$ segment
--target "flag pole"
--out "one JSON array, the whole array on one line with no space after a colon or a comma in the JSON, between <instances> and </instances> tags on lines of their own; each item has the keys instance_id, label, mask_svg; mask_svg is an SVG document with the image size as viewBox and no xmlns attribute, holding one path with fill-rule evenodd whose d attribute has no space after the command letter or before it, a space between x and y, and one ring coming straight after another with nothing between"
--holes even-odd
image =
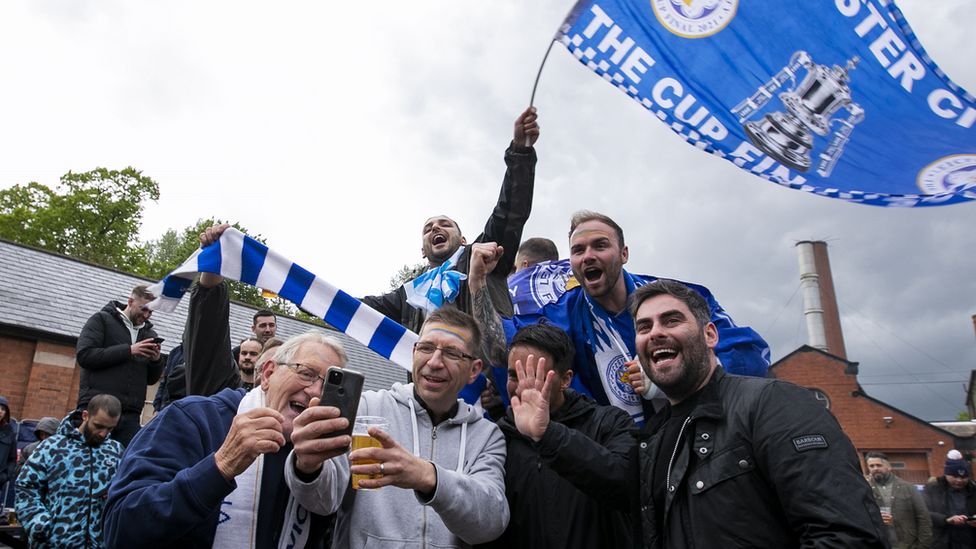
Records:
<instances>
[{"instance_id":1,"label":"flag pole","mask_svg":"<svg viewBox=\"0 0 976 549\"><path fill-rule=\"evenodd\" d=\"M533 86L529 104L530 108L534 106L534 100L541 74L552 48L556 41L554 36L548 47L538 70ZM526 147L530 146L530 141L528 136L526 136L524 144Z\"/></svg>"},{"instance_id":2,"label":"flag pole","mask_svg":"<svg viewBox=\"0 0 976 549\"><path fill-rule=\"evenodd\" d=\"M550 53L554 44L556 43L556 39L554 36L548 47L541 63L538 70L534 83L530 99L530 107L534 106L534 99L536 94L537 88L541 75L542 71Z\"/></svg>"}]
</instances>

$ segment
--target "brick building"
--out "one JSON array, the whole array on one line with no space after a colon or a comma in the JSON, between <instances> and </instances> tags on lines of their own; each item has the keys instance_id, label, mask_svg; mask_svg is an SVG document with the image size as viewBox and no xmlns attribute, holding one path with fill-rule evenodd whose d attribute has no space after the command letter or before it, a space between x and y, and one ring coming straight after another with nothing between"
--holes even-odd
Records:
<instances>
[{"instance_id":1,"label":"brick building","mask_svg":"<svg viewBox=\"0 0 976 549\"><path fill-rule=\"evenodd\" d=\"M35 419L45 416L62 417L76 406L80 373L75 358L77 337L88 318L111 300L125 301L134 286L154 282L136 276L80 261L60 255L0 240L0 394L9 399L12 416L19 419ZM406 381L406 371L380 357L345 334L333 332L342 342L349 356L349 367L366 374L366 389L388 388L394 381ZM156 312L151 318L156 330L165 340L161 348L166 354L180 342L189 299L184 299L174 313ZM230 307L230 323L233 343L250 335L252 316L257 308L233 302ZM319 327L296 319L279 316L277 336L285 338ZM147 400L151 402L155 394L155 385L148 389ZM147 404L144 421L152 414L152 407Z\"/></svg>"},{"instance_id":2,"label":"brick building","mask_svg":"<svg viewBox=\"0 0 976 549\"><path fill-rule=\"evenodd\" d=\"M888 455L897 475L908 482L924 484L929 477L942 475L946 452L957 445L953 434L867 395L857 381L858 364L805 344L771 366L769 375L810 389L836 417L858 452L862 467L866 471L864 455L870 451L882 451Z\"/></svg>"}]
</instances>

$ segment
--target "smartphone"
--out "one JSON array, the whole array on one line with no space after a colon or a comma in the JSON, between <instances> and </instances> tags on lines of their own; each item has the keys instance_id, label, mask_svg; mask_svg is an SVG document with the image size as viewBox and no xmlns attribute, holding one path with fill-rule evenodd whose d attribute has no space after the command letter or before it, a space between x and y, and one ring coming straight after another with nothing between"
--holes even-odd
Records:
<instances>
[{"instance_id":1,"label":"smartphone","mask_svg":"<svg viewBox=\"0 0 976 549\"><path fill-rule=\"evenodd\" d=\"M152 339L152 342L158 345L165 341L165 339L160 337L156 337Z\"/></svg>"},{"instance_id":2,"label":"smartphone","mask_svg":"<svg viewBox=\"0 0 976 549\"><path fill-rule=\"evenodd\" d=\"M349 423L346 429L327 434L326 437L334 437L344 435L351 435L355 421L364 382L364 375L353 370L333 366L328 369L320 403L320 405L337 407L340 411L340 417L346 417Z\"/></svg>"}]
</instances>

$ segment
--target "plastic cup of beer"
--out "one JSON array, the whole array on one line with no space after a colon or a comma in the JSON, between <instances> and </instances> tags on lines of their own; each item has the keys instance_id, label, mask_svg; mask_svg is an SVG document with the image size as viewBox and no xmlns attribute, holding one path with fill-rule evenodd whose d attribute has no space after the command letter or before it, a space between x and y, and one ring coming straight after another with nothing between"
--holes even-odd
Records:
<instances>
[{"instance_id":1,"label":"plastic cup of beer","mask_svg":"<svg viewBox=\"0 0 976 549\"><path fill-rule=\"evenodd\" d=\"M384 431L388 432L390 428L390 423L385 417L377 416L358 416L355 421L353 429L351 450L354 451L360 449L372 447L378 448L382 446L379 441L368 434L368 429L374 427ZM364 479L378 479L384 476L380 473L374 474L352 474L352 489L360 490L359 482ZM376 460L356 460L351 462L354 465L375 464L380 463ZM362 490L370 490L363 487Z\"/></svg>"}]
</instances>

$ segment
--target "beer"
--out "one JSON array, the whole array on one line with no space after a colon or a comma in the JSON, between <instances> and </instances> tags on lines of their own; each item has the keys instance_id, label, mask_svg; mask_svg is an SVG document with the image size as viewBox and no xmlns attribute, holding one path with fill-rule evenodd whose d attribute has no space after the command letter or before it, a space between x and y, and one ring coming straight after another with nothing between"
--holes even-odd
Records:
<instances>
[{"instance_id":1,"label":"beer","mask_svg":"<svg viewBox=\"0 0 976 549\"><path fill-rule=\"evenodd\" d=\"M352 441L351 451L373 447L380 448L381 444L377 439L365 434L353 434ZM352 474L352 487L357 490L360 489L359 482L364 479L380 479L383 475L377 472L376 474ZM354 465L379 464L378 460L356 460L351 462Z\"/></svg>"}]
</instances>

